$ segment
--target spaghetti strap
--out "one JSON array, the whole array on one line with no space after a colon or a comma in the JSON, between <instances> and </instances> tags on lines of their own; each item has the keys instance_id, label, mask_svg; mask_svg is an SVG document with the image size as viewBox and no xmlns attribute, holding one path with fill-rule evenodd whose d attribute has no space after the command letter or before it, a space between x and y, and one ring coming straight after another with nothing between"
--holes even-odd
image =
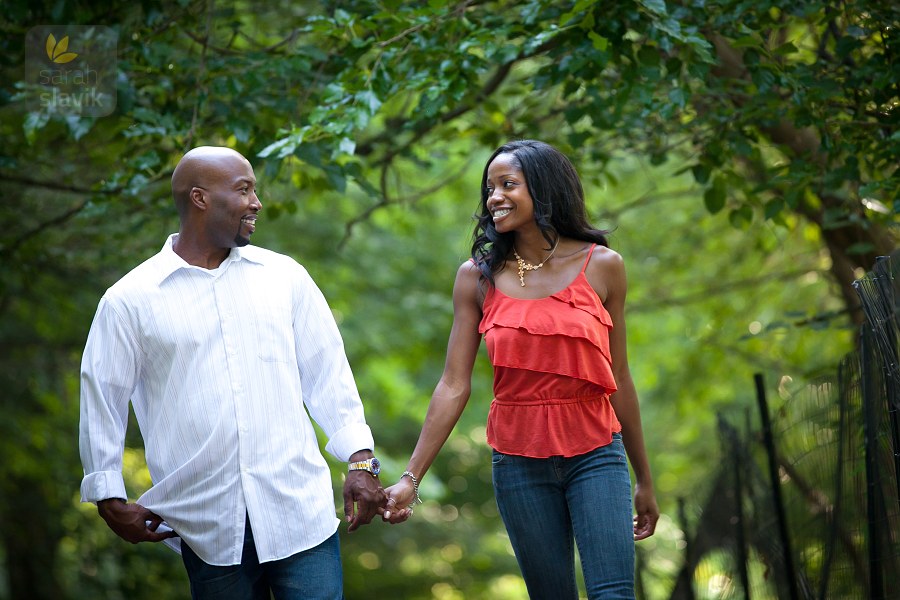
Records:
<instances>
[{"instance_id":1,"label":"spaghetti strap","mask_svg":"<svg viewBox=\"0 0 900 600\"><path fill-rule=\"evenodd\" d=\"M588 255L585 261L581 270L581 273L584 273L589 262L593 252L596 247L597 243L593 243L588 253Z\"/></svg>"}]
</instances>

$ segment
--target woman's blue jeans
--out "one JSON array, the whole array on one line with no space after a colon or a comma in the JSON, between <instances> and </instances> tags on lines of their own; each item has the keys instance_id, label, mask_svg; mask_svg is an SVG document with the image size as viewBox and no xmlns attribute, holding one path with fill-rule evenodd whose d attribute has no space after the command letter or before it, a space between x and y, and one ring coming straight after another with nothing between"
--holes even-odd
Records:
<instances>
[{"instance_id":1,"label":"woman's blue jeans","mask_svg":"<svg viewBox=\"0 0 900 600\"><path fill-rule=\"evenodd\" d=\"M614 434L612 443L582 455L566 458L560 456L538 459L493 452L493 480L498 507L532 600L565 600L578 598L573 549L577 543L589 599L634 599L634 548L631 485L626 456L620 433Z\"/></svg>"},{"instance_id":2,"label":"woman's blue jeans","mask_svg":"<svg viewBox=\"0 0 900 600\"><path fill-rule=\"evenodd\" d=\"M259 563L248 519L240 565L216 566L205 563L182 541L182 557L191 583L191 595L193 600L270 600L270 591L275 600L299 600L303 599L338 600L343 599L343 585L338 532L319 545L283 559L264 563Z\"/></svg>"}]
</instances>

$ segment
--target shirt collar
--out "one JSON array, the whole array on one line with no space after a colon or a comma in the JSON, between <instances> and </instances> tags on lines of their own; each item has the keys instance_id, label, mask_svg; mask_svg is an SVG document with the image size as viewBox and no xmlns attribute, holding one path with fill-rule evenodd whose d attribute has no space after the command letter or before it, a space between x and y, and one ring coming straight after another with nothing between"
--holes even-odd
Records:
<instances>
[{"instance_id":1,"label":"shirt collar","mask_svg":"<svg viewBox=\"0 0 900 600\"><path fill-rule=\"evenodd\" d=\"M178 234L173 232L167 239L158 255L157 281L159 285L171 275L181 269L190 269L190 265L173 250L173 243ZM219 268L226 267L226 263L237 262L243 260L259 264L265 263L263 254L255 247L250 245L240 248L232 248L228 256Z\"/></svg>"}]
</instances>

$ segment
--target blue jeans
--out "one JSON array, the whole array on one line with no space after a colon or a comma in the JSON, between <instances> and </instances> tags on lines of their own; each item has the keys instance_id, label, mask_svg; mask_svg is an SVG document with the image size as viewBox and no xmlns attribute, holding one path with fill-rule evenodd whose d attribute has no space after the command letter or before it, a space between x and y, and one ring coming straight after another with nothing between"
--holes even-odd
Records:
<instances>
[{"instance_id":1,"label":"blue jeans","mask_svg":"<svg viewBox=\"0 0 900 600\"><path fill-rule=\"evenodd\" d=\"M566 458L560 456L538 459L493 452L493 481L498 507L532 600L578 599L574 555L576 541L589 599L634 599L634 550L631 485L621 434L614 434L612 443L582 455Z\"/></svg>"},{"instance_id":2,"label":"blue jeans","mask_svg":"<svg viewBox=\"0 0 900 600\"><path fill-rule=\"evenodd\" d=\"M275 600L295 600L306 599L343 600L343 584L338 532L334 534L320 545L280 560L260 563L258 559L248 519L246 528L241 565L217 566L207 564L194 553L182 539L182 556L190 581L192 600L270 600L270 591Z\"/></svg>"}]
</instances>

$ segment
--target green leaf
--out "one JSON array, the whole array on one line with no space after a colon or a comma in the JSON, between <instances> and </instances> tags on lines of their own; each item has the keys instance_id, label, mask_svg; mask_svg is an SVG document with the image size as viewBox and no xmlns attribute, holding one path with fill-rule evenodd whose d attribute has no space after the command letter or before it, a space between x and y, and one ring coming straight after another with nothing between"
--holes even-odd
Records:
<instances>
[{"instance_id":1,"label":"green leaf","mask_svg":"<svg viewBox=\"0 0 900 600\"><path fill-rule=\"evenodd\" d=\"M355 150L356 146L356 142L349 138L341 138L339 145L339 152L346 154L353 154Z\"/></svg>"},{"instance_id":2,"label":"green leaf","mask_svg":"<svg viewBox=\"0 0 900 600\"><path fill-rule=\"evenodd\" d=\"M846 250L847 254L854 255L864 255L872 252L876 249L873 244L868 242L860 242L850 245Z\"/></svg>"},{"instance_id":3,"label":"green leaf","mask_svg":"<svg viewBox=\"0 0 900 600\"><path fill-rule=\"evenodd\" d=\"M701 163L690 167L695 180L699 184L704 185L708 182L711 171L707 165Z\"/></svg>"},{"instance_id":4,"label":"green leaf","mask_svg":"<svg viewBox=\"0 0 900 600\"><path fill-rule=\"evenodd\" d=\"M744 204L729 213L729 221L734 227L742 229L748 226L753 221L753 209L748 205Z\"/></svg>"},{"instance_id":5,"label":"green leaf","mask_svg":"<svg viewBox=\"0 0 900 600\"><path fill-rule=\"evenodd\" d=\"M83 117L76 115L70 115L65 118L70 134L75 141L79 140L90 131L96 122L96 118L88 117Z\"/></svg>"},{"instance_id":6,"label":"green leaf","mask_svg":"<svg viewBox=\"0 0 900 600\"><path fill-rule=\"evenodd\" d=\"M597 50L602 52L607 50L609 42L609 40L593 31L588 34L592 42L593 47Z\"/></svg>"},{"instance_id":7,"label":"green leaf","mask_svg":"<svg viewBox=\"0 0 900 600\"><path fill-rule=\"evenodd\" d=\"M716 177L711 185L704 193L704 202L707 210L712 214L716 214L724 208L726 200L726 193L723 181L720 177Z\"/></svg>"},{"instance_id":8,"label":"green leaf","mask_svg":"<svg viewBox=\"0 0 900 600\"><path fill-rule=\"evenodd\" d=\"M880 182L870 182L859 187L858 194L859 198L864 198L872 196L876 194L884 185Z\"/></svg>"},{"instance_id":9,"label":"green leaf","mask_svg":"<svg viewBox=\"0 0 900 600\"><path fill-rule=\"evenodd\" d=\"M782 198L777 198L766 203L764 209L764 215L766 219L772 219L781 214L785 206L785 202Z\"/></svg>"},{"instance_id":10,"label":"green leaf","mask_svg":"<svg viewBox=\"0 0 900 600\"><path fill-rule=\"evenodd\" d=\"M150 150L138 156L132 163L132 167L139 171L151 171L158 167L161 163L160 155L154 150Z\"/></svg>"},{"instance_id":11,"label":"green leaf","mask_svg":"<svg viewBox=\"0 0 900 600\"><path fill-rule=\"evenodd\" d=\"M682 88L675 88L670 90L668 94L669 99L680 108L684 108L686 101L686 96Z\"/></svg>"},{"instance_id":12,"label":"green leaf","mask_svg":"<svg viewBox=\"0 0 900 600\"><path fill-rule=\"evenodd\" d=\"M275 158L282 159L292 154L303 141L303 131L297 133L293 133L286 137L271 143L258 153L258 157L266 158L274 155Z\"/></svg>"},{"instance_id":13,"label":"green leaf","mask_svg":"<svg viewBox=\"0 0 900 600\"><path fill-rule=\"evenodd\" d=\"M740 37L731 41L730 44L734 48L759 47L762 43L760 37L759 39L759 34L749 35Z\"/></svg>"},{"instance_id":14,"label":"green leaf","mask_svg":"<svg viewBox=\"0 0 900 600\"><path fill-rule=\"evenodd\" d=\"M783 44L774 50L773 54L779 56L785 56L796 53L800 50L796 47L793 43L790 42Z\"/></svg>"},{"instance_id":15,"label":"green leaf","mask_svg":"<svg viewBox=\"0 0 900 600\"><path fill-rule=\"evenodd\" d=\"M657 15L664 16L668 14L666 6L664 0L639 0L638 4L649 10L651 12Z\"/></svg>"},{"instance_id":16,"label":"green leaf","mask_svg":"<svg viewBox=\"0 0 900 600\"><path fill-rule=\"evenodd\" d=\"M29 112L26 117L23 126L26 140L29 144L33 144L37 137L37 132L45 127L49 120L50 115L45 112Z\"/></svg>"},{"instance_id":17,"label":"green leaf","mask_svg":"<svg viewBox=\"0 0 900 600\"><path fill-rule=\"evenodd\" d=\"M369 112L369 113L374 115L382 105L382 103L372 90L366 90L358 93L356 96L357 101L361 103Z\"/></svg>"}]
</instances>

